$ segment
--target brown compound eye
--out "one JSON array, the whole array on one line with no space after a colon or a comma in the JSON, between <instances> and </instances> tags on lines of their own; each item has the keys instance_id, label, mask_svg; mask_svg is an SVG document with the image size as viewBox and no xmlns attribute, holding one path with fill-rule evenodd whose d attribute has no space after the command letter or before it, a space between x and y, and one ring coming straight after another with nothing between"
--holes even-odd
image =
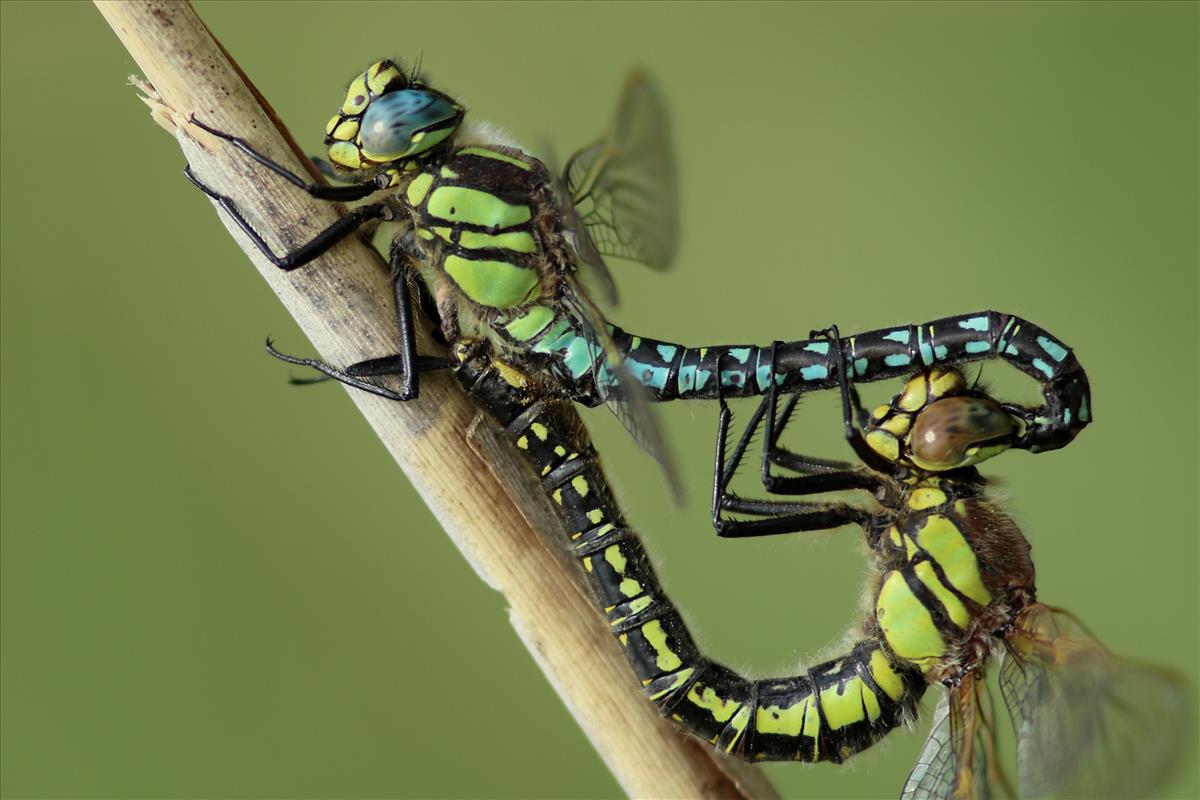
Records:
<instances>
[{"instance_id":1,"label":"brown compound eye","mask_svg":"<svg viewBox=\"0 0 1200 800\"><path fill-rule=\"evenodd\" d=\"M972 465L1005 451L1011 444L1011 437L1016 428L1015 423L993 400L975 397L951 397L932 403L917 415L908 438L912 462L921 468L933 471L942 471Z\"/></svg>"}]
</instances>

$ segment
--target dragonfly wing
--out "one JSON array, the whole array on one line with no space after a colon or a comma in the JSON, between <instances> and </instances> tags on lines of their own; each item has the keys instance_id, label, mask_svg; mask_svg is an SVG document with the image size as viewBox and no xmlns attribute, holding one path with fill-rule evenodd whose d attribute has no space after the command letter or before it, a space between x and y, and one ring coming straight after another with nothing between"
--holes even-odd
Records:
<instances>
[{"instance_id":1,"label":"dragonfly wing","mask_svg":"<svg viewBox=\"0 0 1200 800\"><path fill-rule=\"evenodd\" d=\"M611 305L616 306L619 300L616 284L607 265L591 237L576 208L565 179L559 177L558 161L551 146L544 146L545 162L553 184L553 189L565 235L575 257L576 265L580 267L579 273L588 285L595 284L594 289Z\"/></svg>"},{"instance_id":2,"label":"dragonfly wing","mask_svg":"<svg viewBox=\"0 0 1200 800\"><path fill-rule=\"evenodd\" d=\"M990 702L985 685L970 673L960 684L943 694L936 709L930 734L906 783L901 796L902 800L956 800L970 798L982 800L991 796L991 786L997 775L994 760L994 740L992 735Z\"/></svg>"},{"instance_id":3,"label":"dragonfly wing","mask_svg":"<svg viewBox=\"0 0 1200 800\"><path fill-rule=\"evenodd\" d=\"M668 115L660 92L652 79L644 72L634 71L627 78L611 125L606 133L595 143L577 152L568 160L564 175L567 190L583 231L590 235L592 248L598 257L605 255L631 259L655 268L665 268L673 258L678 241L678 199L675 164L670 139Z\"/></svg>"},{"instance_id":4,"label":"dragonfly wing","mask_svg":"<svg viewBox=\"0 0 1200 800\"><path fill-rule=\"evenodd\" d=\"M1069 613L1036 603L1021 614L1015 631L1008 637L1009 649L1000 670L1000 686L1013 723L1017 741L1018 784L1023 797L1121 798L1151 796L1181 758L1188 735L1182 682L1170 672L1116 658Z\"/></svg>"},{"instance_id":5,"label":"dragonfly wing","mask_svg":"<svg viewBox=\"0 0 1200 800\"><path fill-rule=\"evenodd\" d=\"M682 498L682 487L665 439L657 422L643 386L627 369L599 311L591 302L573 274L568 274L566 280L569 291L564 295L563 302L592 349L592 378L599 397L637 441L661 466L676 500Z\"/></svg>"}]
</instances>

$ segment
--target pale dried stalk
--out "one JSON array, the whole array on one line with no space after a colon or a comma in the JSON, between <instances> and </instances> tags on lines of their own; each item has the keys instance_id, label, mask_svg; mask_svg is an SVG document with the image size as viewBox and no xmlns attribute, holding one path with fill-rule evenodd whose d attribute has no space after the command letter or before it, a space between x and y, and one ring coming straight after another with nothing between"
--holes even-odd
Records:
<instances>
[{"instance_id":1,"label":"pale dried stalk","mask_svg":"<svg viewBox=\"0 0 1200 800\"><path fill-rule=\"evenodd\" d=\"M574 571L545 546L524 515L545 531L558 524L540 492L528 490L529 472L512 451L482 426L474 447L486 456L486 470L465 435L477 412L449 375L422 376L420 401L399 404L350 389L351 397L460 550L485 581L505 595L515 629L627 793L637 797L776 797L758 770L727 761L665 722L645 699L600 615L591 607ZM212 126L244 136L268 156L297 171L311 170L272 112L186 2L95 2L154 87L148 104L155 120L175 137L199 178L232 197L278 252L309 237L336 219L337 206L308 198L187 122L192 113ZM346 364L394 350L395 331L389 280L377 254L352 237L310 267L286 274L267 262L223 213L220 217L323 357L333 364ZM418 347L432 353L434 347L418 325ZM520 497L521 509L510 499L510 489Z\"/></svg>"}]
</instances>

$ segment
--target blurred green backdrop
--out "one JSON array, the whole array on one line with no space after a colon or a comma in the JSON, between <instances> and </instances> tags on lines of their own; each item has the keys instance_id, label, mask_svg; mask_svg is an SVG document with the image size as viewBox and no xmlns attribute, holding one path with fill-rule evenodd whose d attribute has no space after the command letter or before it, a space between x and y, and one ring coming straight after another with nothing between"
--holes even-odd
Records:
<instances>
[{"instance_id":1,"label":"blurred green backdrop","mask_svg":"<svg viewBox=\"0 0 1200 800\"><path fill-rule=\"evenodd\" d=\"M6 797L390 796L605 797L620 791L507 626L502 600L478 581L337 387L296 390L260 347L267 332L299 353L308 346L220 226L211 205L180 177L181 156L124 83L135 66L90 4L3 3L3 758L0 788ZM1113 649L1197 674L1197 4L734 5L198 4L200 13L312 153L350 76L380 56L420 57L436 84L531 144L550 138L564 155L604 125L626 67L640 62L658 74L672 106L683 193L683 248L671 274L615 264L625 302L612 316L625 327L692 343L798 337L836 320L846 332L990 307L1026 315L1075 346L1092 379L1098 422L1068 450L1040 457L1017 453L988 465L1033 544L1043 599L1076 610ZM717 541L704 508L716 409L681 405L662 409L693 494L686 508L670 508L654 468L603 413L587 413L621 496L701 642L720 660L762 674L791 670L837 639L854 618L864 568L855 533L743 542ZM768 772L787 797L895 797L925 734L922 726L841 767L775 765ZM832 396L810 400L795 435L820 452L844 455ZM1172 797L1200 796L1194 759L1172 787Z\"/></svg>"}]
</instances>

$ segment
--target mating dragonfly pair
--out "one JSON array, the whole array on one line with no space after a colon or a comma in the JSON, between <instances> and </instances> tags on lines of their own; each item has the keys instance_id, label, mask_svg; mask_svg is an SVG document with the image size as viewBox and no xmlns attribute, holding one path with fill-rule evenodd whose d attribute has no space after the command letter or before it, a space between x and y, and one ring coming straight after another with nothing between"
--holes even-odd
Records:
<instances>
[{"instance_id":1,"label":"mating dragonfly pair","mask_svg":"<svg viewBox=\"0 0 1200 800\"><path fill-rule=\"evenodd\" d=\"M1013 448L1041 451L1065 446L1092 420L1087 378L1071 350L1037 325L991 311L843 337L835 329L801 340L754 346L693 347L631 334L607 323L586 287L616 296L603 256L618 256L665 267L674 252L677 224L673 164L662 101L643 75L628 80L609 132L569 160L561 177L493 130L469 125L462 105L386 60L356 76L326 130L329 162L317 163L343 186L312 185L259 154L248 142L194 121L317 199L370 200L291 253L276 256L232 201L186 175L225 210L274 264L287 271L302 266L363 226L393 225L389 259L395 284L398 352L343 369L270 351L352 386L400 401L418 397L420 371L448 368L505 430L551 498L567 533L560 544L577 558L597 603L650 699L670 718L723 751L751 760L843 761L914 718L926 687L945 686L928 741L902 792L912 798L984 796L1005 780L991 757L992 715L983 677L988 664L999 661L1001 688L1018 736L1018 786L1024 796L1128 796L1149 791L1178 755L1181 697L1172 677L1114 658L1067 613L1037 603L1028 544L1010 518L991 501L975 464ZM741 537L821 530L855 522L864 532L875 568L858 640L839 657L784 678L749 679L701 654L614 498L572 402L608 406L669 472L668 452L648 410L652 401L714 398L720 406L712 520L720 536ZM836 388L841 394L845 432L860 465L793 453L779 444L802 392ZM1040 382L1043 405L1002 404L966 382L958 365L998 357ZM761 477L771 500L736 497L728 487L759 427L765 427ZM414 306L420 303L437 319L449 356L416 354ZM909 379L894 401L869 413L860 406L855 384L895 377ZM726 446L732 419L726 397L765 397L731 454ZM855 489L872 492L873 506L796 498ZM369 380L398 375L398 390Z\"/></svg>"}]
</instances>

